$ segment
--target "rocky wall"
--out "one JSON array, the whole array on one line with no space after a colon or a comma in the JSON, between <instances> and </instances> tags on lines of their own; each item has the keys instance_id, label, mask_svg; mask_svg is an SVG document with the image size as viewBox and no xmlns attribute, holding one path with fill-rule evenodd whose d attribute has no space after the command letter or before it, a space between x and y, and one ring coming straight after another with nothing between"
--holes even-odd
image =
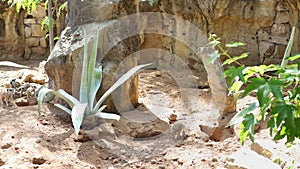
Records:
<instances>
[{"instance_id":1,"label":"rocky wall","mask_svg":"<svg viewBox=\"0 0 300 169\"><path fill-rule=\"evenodd\" d=\"M43 6L39 5L37 6L36 10L29 14L22 10L18 13L14 7L9 7L6 2L0 1L0 60L9 60L14 61L26 59L36 59L43 58L49 51L46 38L45 39L46 33L41 27L41 23L46 14Z\"/></svg>"},{"instance_id":2,"label":"rocky wall","mask_svg":"<svg viewBox=\"0 0 300 169\"><path fill-rule=\"evenodd\" d=\"M36 59L47 54L48 50L48 42L46 39L46 31L42 28L41 23L45 16L46 16L46 12L43 6L41 5L36 6L36 11L34 11L30 14L26 14L26 16L24 20L25 38L25 52L23 57L26 59Z\"/></svg>"},{"instance_id":3,"label":"rocky wall","mask_svg":"<svg viewBox=\"0 0 300 169\"><path fill-rule=\"evenodd\" d=\"M126 16L133 14L149 12L156 12L162 14L169 14L175 17L170 20L148 16L136 21L141 29L139 33L139 40L130 42L140 42L137 44L125 44L129 46L135 45L135 49L141 50L151 48L161 49L175 55L163 56L158 52L149 57L138 60L138 64L155 60L154 66L158 67L163 63L169 63L181 71L181 64L172 64L176 61L175 57L180 58L192 71L194 75L198 77L200 87L207 79L205 67L195 48L200 47L204 47L207 42L207 36L211 33L215 33L220 37L223 44L233 41L240 41L246 43L245 46L229 51L233 55L237 55L243 52L249 52L249 57L242 61L248 65L267 64L280 62L289 39L292 27L296 26L296 33L292 53L300 52L300 44L299 32L300 24L299 18L300 14L300 2L297 0L196 0L177 1L167 0L159 0L151 6L147 1L130 0L132 1L116 0L98 0L88 1L74 0L68 2L68 25L70 28L65 38L70 39L74 36L78 26L82 26L86 24L101 23L117 20L121 20ZM49 60L61 57L67 62L70 56L74 58L72 44L76 45L76 39L67 50L62 53L55 51L50 55ZM113 62L116 57L109 54L100 57ZM52 68L56 68L54 63L48 65L50 73ZM55 80L60 75L55 73L52 75ZM56 88L66 82L57 82ZM194 33L197 31L201 32L201 37ZM158 20L163 25L155 24ZM169 32L162 34L167 28ZM66 89L67 91L71 91L70 87ZM59 46L64 46L63 41ZM59 64L63 63L58 59ZM189 21L183 22L179 20ZM78 37L82 38L82 34Z\"/></svg>"},{"instance_id":4,"label":"rocky wall","mask_svg":"<svg viewBox=\"0 0 300 169\"><path fill-rule=\"evenodd\" d=\"M22 57L24 53L25 47L24 25L23 22L24 14L23 12L19 13L16 13L15 9L11 8L4 2L0 1L0 60L16 60Z\"/></svg>"},{"instance_id":5,"label":"rocky wall","mask_svg":"<svg viewBox=\"0 0 300 169\"><path fill-rule=\"evenodd\" d=\"M240 41L246 43L246 46L230 51L231 55L238 55L245 51L249 53L249 57L243 61L245 64L250 65L280 63L284 53L284 51L289 40L292 27L296 26L296 34L292 50L292 54L300 53L300 37L299 35L300 23L299 19L300 15L300 1L296 0L220 0L176 1L164 0L160 0L153 6L148 5L147 2L140 3L139 12L147 12L151 11L160 12L171 14L187 20L195 25L204 32L207 36L211 33L215 33L220 37L223 44L235 41ZM203 69L196 56L190 50L175 39L169 39L169 37L165 37L154 35L145 35L144 42L140 48L145 48L153 46L169 50L185 58L188 62L192 69L196 68L198 72ZM174 23L175 30L184 30L189 25L181 25Z\"/></svg>"},{"instance_id":6,"label":"rocky wall","mask_svg":"<svg viewBox=\"0 0 300 169\"><path fill-rule=\"evenodd\" d=\"M152 6L146 1L123 1L119 0L109 1L102 0L90 1L84 1L76 0L69 3L69 9L68 13L69 19L68 26L75 26L95 22L101 22L118 18L139 12L157 12L170 14L188 21L195 25L208 36L211 33L215 33L220 37L223 44L233 41L240 41L246 43L246 45L230 51L231 55L238 55L244 52L249 52L249 57L242 62L249 65L280 63L284 53L293 26L296 26L296 34L292 51L292 55L300 52L300 38L299 34L300 24L299 18L300 14L299 0L209 0L193 0L181 1L159 0ZM141 42L140 49L155 48L163 49L175 54L183 59L189 66L195 75L199 77L201 81L207 81L204 67L202 63L194 52L189 47L174 38L158 34L148 34L141 35ZM172 23L174 32L186 31L190 32L194 30L189 30L189 25L181 25L175 21ZM169 60L174 60L174 58L165 58L158 54L152 58L148 58L148 60L160 60L157 62L165 62ZM151 26L153 20L149 19L141 21L146 25Z\"/></svg>"}]
</instances>

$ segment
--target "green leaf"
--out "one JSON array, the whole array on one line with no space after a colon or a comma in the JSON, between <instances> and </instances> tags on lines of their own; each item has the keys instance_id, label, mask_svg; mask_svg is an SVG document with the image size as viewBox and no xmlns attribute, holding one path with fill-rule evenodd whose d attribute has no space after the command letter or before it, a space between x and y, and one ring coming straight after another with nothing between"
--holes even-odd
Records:
<instances>
[{"instance_id":1,"label":"green leaf","mask_svg":"<svg viewBox=\"0 0 300 169\"><path fill-rule=\"evenodd\" d=\"M257 122L254 115L252 114L246 114L244 118L243 125L244 123L245 129L247 129L249 132L249 136L251 141L254 142L254 129L255 125Z\"/></svg>"},{"instance_id":2,"label":"green leaf","mask_svg":"<svg viewBox=\"0 0 300 169\"><path fill-rule=\"evenodd\" d=\"M210 45L215 48L215 47L222 42L218 41L221 39L219 38L215 39L214 36L211 40L210 38L211 41L207 44Z\"/></svg>"},{"instance_id":3,"label":"green leaf","mask_svg":"<svg viewBox=\"0 0 300 169\"><path fill-rule=\"evenodd\" d=\"M284 85L283 81L275 79L270 79L268 82L268 83L270 87L271 91L273 94L278 100L283 102L284 100L283 94L282 93L281 88L280 86Z\"/></svg>"},{"instance_id":4,"label":"green leaf","mask_svg":"<svg viewBox=\"0 0 300 169\"><path fill-rule=\"evenodd\" d=\"M104 105L102 106L101 106L97 112L97 113L101 113L107 106L108 105Z\"/></svg>"},{"instance_id":5,"label":"green leaf","mask_svg":"<svg viewBox=\"0 0 300 169\"><path fill-rule=\"evenodd\" d=\"M257 84L261 85L266 83L266 80L263 78L252 78L248 80Z\"/></svg>"},{"instance_id":6,"label":"green leaf","mask_svg":"<svg viewBox=\"0 0 300 169\"><path fill-rule=\"evenodd\" d=\"M272 66L261 65L259 66L253 66L245 68L243 72L245 74L245 78L247 79L254 75L254 74L258 74L262 76L267 71L271 71L278 70L276 69L271 65Z\"/></svg>"},{"instance_id":7,"label":"green leaf","mask_svg":"<svg viewBox=\"0 0 300 169\"><path fill-rule=\"evenodd\" d=\"M249 132L247 129L246 131L243 123L241 123L239 133L240 141L242 145L243 145L249 133Z\"/></svg>"},{"instance_id":8,"label":"green leaf","mask_svg":"<svg viewBox=\"0 0 300 169\"><path fill-rule=\"evenodd\" d=\"M286 127L284 126L283 126L278 133L274 136L274 140L279 140L283 138L287 135L286 131Z\"/></svg>"},{"instance_id":9,"label":"green leaf","mask_svg":"<svg viewBox=\"0 0 300 169\"><path fill-rule=\"evenodd\" d=\"M230 125L234 125L240 122L245 115L252 111L256 108L257 108L257 103L255 102L251 104L250 103L249 107L248 107L235 115L226 126L227 127L232 126Z\"/></svg>"},{"instance_id":10,"label":"green leaf","mask_svg":"<svg viewBox=\"0 0 300 169\"><path fill-rule=\"evenodd\" d=\"M238 93L243 84L243 82L241 81L235 81L232 86L231 86L229 91L229 95L233 93L231 92Z\"/></svg>"},{"instance_id":11,"label":"green leaf","mask_svg":"<svg viewBox=\"0 0 300 169\"><path fill-rule=\"evenodd\" d=\"M153 4L158 0L147 0L152 7L153 5Z\"/></svg>"},{"instance_id":12,"label":"green leaf","mask_svg":"<svg viewBox=\"0 0 300 169\"><path fill-rule=\"evenodd\" d=\"M268 98L270 93L271 93L271 90L268 84L264 84L266 85L261 85L258 89L257 93L257 97L259 102L260 107L263 107L267 105L268 104L268 100L265 98Z\"/></svg>"},{"instance_id":13,"label":"green leaf","mask_svg":"<svg viewBox=\"0 0 300 169\"><path fill-rule=\"evenodd\" d=\"M102 66L98 67L100 68L95 68L94 73L94 82L92 90L91 89L92 93L89 95L91 95L90 102L91 100L90 106L91 104L91 109L94 105L95 99L96 99L96 95L99 89L100 89L102 78Z\"/></svg>"},{"instance_id":14,"label":"green leaf","mask_svg":"<svg viewBox=\"0 0 300 169\"><path fill-rule=\"evenodd\" d=\"M292 30L289 42L288 43L287 47L285 51L281 65L282 68L285 68L288 63L288 59L287 58L289 57L293 43L295 35L295 25L292 29Z\"/></svg>"},{"instance_id":15,"label":"green leaf","mask_svg":"<svg viewBox=\"0 0 300 169\"><path fill-rule=\"evenodd\" d=\"M92 112L95 113L97 112L99 108L106 98L120 86L129 79L136 73L141 69L152 64L152 63L148 64L145 64L136 66L131 69L117 80L102 96L96 104Z\"/></svg>"},{"instance_id":16,"label":"green leaf","mask_svg":"<svg viewBox=\"0 0 300 169\"><path fill-rule=\"evenodd\" d=\"M95 116L105 119L110 119L119 121L120 120L120 116L116 114L107 113L99 112L95 114Z\"/></svg>"},{"instance_id":17,"label":"green leaf","mask_svg":"<svg viewBox=\"0 0 300 169\"><path fill-rule=\"evenodd\" d=\"M244 46L245 44L241 42L230 42L232 43L226 44L227 49L228 48L236 47L240 46Z\"/></svg>"},{"instance_id":18,"label":"green leaf","mask_svg":"<svg viewBox=\"0 0 300 169\"><path fill-rule=\"evenodd\" d=\"M57 14L58 19L61 15L62 11L66 8L67 4L67 1L65 2L61 5L60 4L59 9L57 13Z\"/></svg>"},{"instance_id":19,"label":"green leaf","mask_svg":"<svg viewBox=\"0 0 300 169\"><path fill-rule=\"evenodd\" d=\"M289 61L293 61L299 59L300 58L300 54L296 54L298 55L291 56L287 58Z\"/></svg>"},{"instance_id":20,"label":"green leaf","mask_svg":"<svg viewBox=\"0 0 300 169\"><path fill-rule=\"evenodd\" d=\"M67 102L72 108L74 105L75 104L79 103L79 102L76 98L69 94L64 91L65 90L60 89L56 91L55 91L51 89L46 88L42 88L38 94L38 112L42 111L41 110L41 105L44 98L48 93L51 93Z\"/></svg>"},{"instance_id":21,"label":"green leaf","mask_svg":"<svg viewBox=\"0 0 300 169\"><path fill-rule=\"evenodd\" d=\"M236 56L232 58L225 60L222 65L230 64L236 61L247 57L248 55L248 53L244 53L239 56Z\"/></svg>"},{"instance_id":22,"label":"green leaf","mask_svg":"<svg viewBox=\"0 0 300 169\"><path fill-rule=\"evenodd\" d=\"M55 106L66 112L70 115L72 115L72 110L71 110L68 108L60 104L54 104L54 106Z\"/></svg>"},{"instance_id":23,"label":"green leaf","mask_svg":"<svg viewBox=\"0 0 300 169\"><path fill-rule=\"evenodd\" d=\"M274 130L275 132L276 124L276 118L277 117L273 116L269 119L267 126L270 130L270 135L273 136Z\"/></svg>"},{"instance_id":24,"label":"green leaf","mask_svg":"<svg viewBox=\"0 0 300 169\"><path fill-rule=\"evenodd\" d=\"M38 96L38 110L39 114L41 110L41 105L43 101L43 100L47 93L54 91L52 90L47 88L43 88L39 91Z\"/></svg>"},{"instance_id":25,"label":"green leaf","mask_svg":"<svg viewBox=\"0 0 300 169\"><path fill-rule=\"evenodd\" d=\"M289 106L284 103L280 103L273 107L272 108L270 112L270 115L274 115L277 114L276 119L276 126L278 126L283 122L281 121L285 120L288 114L286 112L288 107Z\"/></svg>"},{"instance_id":26,"label":"green leaf","mask_svg":"<svg viewBox=\"0 0 300 169\"><path fill-rule=\"evenodd\" d=\"M298 118L296 118L295 121L295 130L296 128L295 132L297 137L300 138L300 117Z\"/></svg>"},{"instance_id":27,"label":"green leaf","mask_svg":"<svg viewBox=\"0 0 300 169\"><path fill-rule=\"evenodd\" d=\"M56 91L52 91L53 94L58 97L62 99L68 103L70 107L72 107L76 104L80 102L74 97L63 90L61 89L60 89Z\"/></svg>"},{"instance_id":28,"label":"green leaf","mask_svg":"<svg viewBox=\"0 0 300 169\"><path fill-rule=\"evenodd\" d=\"M227 69L224 73L225 77L228 77L228 85L231 86L234 82L235 81L240 80L245 83L245 81L243 73L242 73L245 67L244 64L243 66L239 66L237 69L235 66L229 66L228 71Z\"/></svg>"},{"instance_id":29,"label":"green leaf","mask_svg":"<svg viewBox=\"0 0 300 169\"><path fill-rule=\"evenodd\" d=\"M84 115L85 110L87 106L87 103L77 103L79 104L75 104L72 110L72 116L71 114L72 120L72 121L75 131L76 139L78 138L78 134L80 129L80 125L81 126Z\"/></svg>"},{"instance_id":30,"label":"green leaf","mask_svg":"<svg viewBox=\"0 0 300 169\"><path fill-rule=\"evenodd\" d=\"M92 51L89 62L88 69L88 82L87 93L88 101L87 101L89 105L88 105L91 109L94 105L94 101L95 95L93 94L96 94L100 86L100 84L98 88L98 84L94 81L96 81L96 74L99 74L99 71L97 70L95 70L96 61L97 57L98 41L99 32L97 30L96 39L93 45Z\"/></svg>"},{"instance_id":31,"label":"green leaf","mask_svg":"<svg viewBox=\"0 0 300 169\"><path fill-rule=\"evenodd\" d=\"M79 99L81 103L87 103L88 101L88 47L87 36L86 29L84 29L84 53L83 60L82 73L81 77L80 94L80 99Z\"/></svg>"},{"instance_id":32,"label":"green leaf","mask_svg":"<svg viewBox=\"0 0 300 169\"><path fill-rule=\"evenodd\" d=\"M237 72L237 70L235 66L229 66L227 70L224 71L224 76L227 77L228 77L228 82L227 82L229 86L231 86L236 78L238 76L236 72Z\"/></svg>"},{"instance_id":33,"label":"green leaf","mask_svg":"<svg viewBox=\"0 0 300 169\"><path fill-rule=\"evenodd\" d=\"M265 83L265 80L262 78L252 78L248 80L251 82L251 83L247 85L246 89L245 90L242 95L242 97L245 97L246 96L251 92L257 89L263 84Z\"/></svg>"},{"instance_id":34,"label":"green leaf","mask_svg":"<svg viewBox=\"0 0 300 169\"><path fill-rule=\"evenodd\" d=\"M215 50L213 53L209 54L210 58L208 59L206 64L213 64L214 63L216 59L220 58L220 54L218 50Z\"/></svg>"}]
</instances>

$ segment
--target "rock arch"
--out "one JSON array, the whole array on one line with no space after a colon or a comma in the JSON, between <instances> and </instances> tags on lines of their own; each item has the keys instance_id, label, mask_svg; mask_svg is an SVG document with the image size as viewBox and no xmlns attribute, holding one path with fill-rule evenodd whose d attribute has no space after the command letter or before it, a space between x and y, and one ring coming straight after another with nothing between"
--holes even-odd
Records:
<instances>
[{"instance_id":1,"label":"rock arch","mask_svg":"<svg viewBox=\"0 0 300 169\"><path fill-rule=\"evenodd\" d=\"M66 48L66 41L60 40L49 58L47 69L46 69L48 73L56 82L58 78L56 78L50 68L51 68L55 61L68 58L61 56L67 56L74 59L72 60L80 59L80 55L82 55L83 39L82 29L86 29L89 34L87 38L90 43L93 41L97 31L99 31L98 63L104 62L104 72L107 73L104 78L111 79L107 75L117 68L119 63L131 53L140 49L130 45L140 45L136 43L131 44L135 41L140 42L139 34L146 34L148 33L164 35L175 39L187 45L193 52L197 54L199 60L205 63L209 56L210 52L214 50L205 47L207 43L207 37L198 27L187 21L169 14L148 12L126 16L119 19L101 23L94 23L78 26L70 38L64 37L61 39L73 39L76 34L77 41ZM209 84L217 104L215 105L224 105L227 93L226 83L222 76L222 70L221 65L218 61L213 64L205 64L208 75ZM136 96L128 96L133 103L137 103L137 81L134 84L130 83L124 86L123 92L120 97L122 98L124 94L134 95ZM137 64L139 58L134 58L125 67L130 68ZM177 25L186 25L184 30L172 29ZM73 85L73 93L77 91L78 84L70 84L69 88ZM79 81L78 76L73 76L68 72L69 76L73 78L72 80ZM107 88L112 84L104 84L103 88ZM65 35L70 35L70 30L66 30ZM123 110L118 111L125 111L129 109L124 105ZM107 80L107 83L111 83L116 79ZM124 42L131 42L127 47ZM129 47L132 51L127 51ZM175 26L172 22L175 20ZM147 23L151 22L152 26ZM73 68L78 65L74 64ZM121 48L126 50L118 50ZM58 52L62 50L65 52ZM166 25L163 27L160 25Z\"/></svg>"}]
</instances>

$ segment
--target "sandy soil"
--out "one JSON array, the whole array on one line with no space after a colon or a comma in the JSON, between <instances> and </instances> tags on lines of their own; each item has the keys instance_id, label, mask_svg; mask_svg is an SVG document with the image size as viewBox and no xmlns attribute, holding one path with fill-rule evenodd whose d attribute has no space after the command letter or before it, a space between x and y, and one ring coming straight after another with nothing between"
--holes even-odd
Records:
<instances>
[{"instance_id":1,"label":"sandy soil","mask_svg":"<svg viewBox=\"0 0 300 169\"><path fill-rule=\"evenodd\" d=\"M187 97L188 101L184 100L179 88L171 77L167 73L153 70L145 70L139 74L140 78L140 84L139 89L140 97L139 101L163 120L168 121L169 114L176 114L178 118L184 124L186 132L184 138L180 139L168 137L155 137L147 139L137 139L131 138L115 131L110 138L109 135L101 136L97 127L90 131L81 131L80 140L76 141L70 118L67 114L57 109L51 104L43 104L42 113L37 113L37 106L19 107L8 107L0 106L0 168L45 168L67 169L122 168L157 168L161 169L168 168L196 168L207 169L220 167L224 167L228 156L238 150L241 146L237 137L231 137L221 142L216 142L209 140L199 129L199 124L213 123L216 118L213 110L209 88L203 89L187 89L190 96L195 98ZM8 66L0 65L0 86L8 79L17 76L19 70L24 69ZM38 62L23 62L22 64L31 67L28 69L38 72ZM239 107L243 106L252 99L240 102ZM259 134L258 138L268 138L268 134ZM113 147L119 147L118 151L113 151ZM110 146L112 149L107 146L103 146L103 142ZM247 140L246 146L251 143Z\"/></svg>"}]
</instances>

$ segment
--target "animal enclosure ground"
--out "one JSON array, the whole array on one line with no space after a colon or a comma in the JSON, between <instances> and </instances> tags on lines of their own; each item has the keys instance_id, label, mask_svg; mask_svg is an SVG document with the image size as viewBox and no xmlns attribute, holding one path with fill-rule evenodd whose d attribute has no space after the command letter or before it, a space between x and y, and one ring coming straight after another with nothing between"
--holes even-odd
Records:
<instances>
[{"instance_id":1,"label":"animal enclosure ground","mask_svg":"<svg viewBox=\"0 0 300 169\"><path fill-rule=\"evenodd\" d=\"M17 107L0 107L0 168L28 168L83 169L124 168L157 168L161 169L165 168L169 169L178 168L195 168L208 169L220 167L224 167L227 161L228 156L235 152L242 147L236 135L221 142L216 142L209 140L205 134L200 131L198 124L208 122L210 117L211 102L211 98L209 89L187 89L195 99L187 97L187 102L181 98L181 92L173 79L167 73L154 70L144 70L139 75L139 101L146 107L163 120L167 121L170 114L175 113L178 117L178 121L182 123L185 127L185 137L181 139L174 138L174 135L164 135L161 137L154 137L147 139L136 139L125 135L115 129L111 123L101 123L108 132L101 131L101 126L89 131L82 131L80 137L80 141L75 141L75 137L70 118L66 113L59 110L51 104L43 104L41 115L37 111L37 106ZM0 86L9 78L17 76L19 70L24 68L9 67L0 65ZM21 64L31 67L31 71L38 71L38 62L22 62ZM260 133L256 134L256 138L265 139L269 139L268 133L264 130ZM249 102L248 98L239 102L239 109ZM118 151L114 151L110 148L119 147ZM245 146L249 146L250 142L247 140ZM194 105L203 105L199 107Z\"/></svg>"}]
</instances>

